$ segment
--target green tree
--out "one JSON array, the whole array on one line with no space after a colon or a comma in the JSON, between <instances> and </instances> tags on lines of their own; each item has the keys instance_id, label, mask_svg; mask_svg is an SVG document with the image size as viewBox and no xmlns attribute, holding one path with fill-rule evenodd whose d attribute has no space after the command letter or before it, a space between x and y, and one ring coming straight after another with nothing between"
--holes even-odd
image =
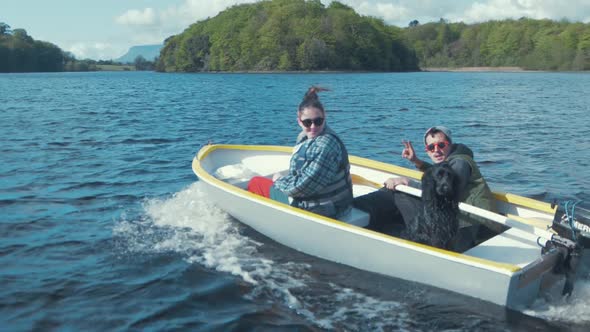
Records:
<instances>
[{"instance_id":1,"label":"green tree","mask_svg":"<svg viewBox=\"0 0 590 332\"><path fill-rule=\"evenodd\" d=\"M585 29L580 33L579 40L577 47L576 54L572 65L572 69L577 70L590 70L590 25L586 25Z\"/></svg>"},{"instance_id":2,"label":"green tree","mask_svg":"<svg viewBox=\"0 0 590 332\"><path fill-rule=\"evenodd\" d=\"M53 44L47 42L39 41L34 41L34 53L36 53L37 63L37 67L36 71L45 72L50 72L63 71L64 67L63 68L64 59L63 52L60 48Z\"/></svg>"},{"instance_id":3,"label":"green tree","mask_svg":"<svg viewBox=\"0 0 590 332\"><path fill-rule=\"evenodd\" d=\"M314 70L325 69L328 64L328 50L326 44L323 40L313 38L305 40L299 47L298 50L298 60L301 69L306 70Z\"/></svg>"},{"instance_id":4,"label":"green tree","mask_svg":"<svg viewBox=\"0 0 590 332\"><path fill-rule=\"evenodd\" d=\"M137 71L141 71L146 70L150 68L150 64L149 63L143 56L139 55L135 57L134 62L134 66Z\"/></svg>"},{"instance_id":5,"label":"green tree","mask_svg":"<svg viewBox=\"0 0 590 332\"><path fill-rule=\"evenodd\" d=\"M0 22L0 35L10 34L11 32L10 26L7 24L3 22Z\"/></svg>"}]
</instances>

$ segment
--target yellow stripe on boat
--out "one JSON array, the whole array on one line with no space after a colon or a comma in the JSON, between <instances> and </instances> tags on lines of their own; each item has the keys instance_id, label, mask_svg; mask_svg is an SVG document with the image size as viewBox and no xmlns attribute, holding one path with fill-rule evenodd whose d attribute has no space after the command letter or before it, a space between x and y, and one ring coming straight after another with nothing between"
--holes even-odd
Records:
<instances>
[{"instance_id":1,"label":"yellow stripe on boat","mask_svg":"<svg viewBox=\"0 0 590 332\"><path fill-rule=\"evenodd\" d=\"M496 199L506 202L510 204L517 205L529 208L550 214L554 215L558 207L552 207L552 205L548 203L517 195L508 193L501 193L495 192L494 195Z\"/></svg>"},{"instance_id":2,"label":"yellow stripe on boat","mask_svg":"<svg viewBox=\"0 0 590 332\"><path fill-rule=\"evenodd\" d=\"M250 199L264 201L265 203L278 208L286 209L293 212L334 224L353 230L369 233L376 237L420 248L427 251L449 256L468 261L476 265L482 265L512 273L517 272L523 268L516 265L496 262L476 257L466 255L417 243L355 226L341 221L320 215L298 208L287 205L242 189L218 179L205 171L200 165L200 161L207 157L208 154L218 149L245 150L261 151L284 152L291 153L292 149L288 147L278 146L230 145L211 145L200 151L197 157L193 160L192 167L196 175L201 179L206 180L227 191L232 192ZM408 170L404 168L375 161L359 157L351 156L350 159L352 163L363 166L400 174L402 173L410 175L415 178L418 173L421 177L422 172Z\"/></svg>"}]
</instances>

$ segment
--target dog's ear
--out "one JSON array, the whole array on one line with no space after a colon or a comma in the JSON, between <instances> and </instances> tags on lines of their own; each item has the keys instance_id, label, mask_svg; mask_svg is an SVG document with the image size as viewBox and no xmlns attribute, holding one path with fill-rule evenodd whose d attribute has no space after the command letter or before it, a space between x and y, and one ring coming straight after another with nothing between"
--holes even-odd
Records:
<instances>
[{"instance_id":1,"label":"dog's ear","mask_svg":"<svg viewBox=\"0 0 590 332\"><path fill-rule=\"evenodd\" d=\"M448 182L450 183L452 192L452 196L448 197L451 198L456 201L459 201L460 194L461 194L458 189L459 189L459 177L455 171L448 162L445 161L439 164L439 165L442 170L444 170L444 177L446 177Z\"/></svg>"},{"instance_id":2,"label":"dog's ear","mask_svg":"<svg viewBox=\"0 0 590 332\"><path fill-rule=\"evenodd\" d=\"M449 166L450 173L453 179L452 184L453 182L453 188L455 201L460 201L460 197L461 193L459 189L460 183L459 177L457 175L453 169Z\"/></svg>"},{"instance_id":3,"label":"dog's ear","mask_svg":"<svg viewBox=\"0 0 590 332\"><path fill-rule=\"evenodd\" d=\"M447 173L447 175L451 180L452 187L453 193L454 193L453 198L458 201L459 199L460 193L458 189L459 187L459 178L453 169L448 162L444 162L440 164L439 165L443 168L444 168Z\"/></svg>"},{"instance_id":4,"label":"dog's ear","mask_svg":"<svg viewBox=\"0 0 590 332\"><path fill-rule=\"evenodd\" d=\"M433 200L435 195L436 185L434 177L433 172L437 165L433 165L425 170L421 180L422 196L422 201L428 201Z\"/></svg>"}]
</instances>

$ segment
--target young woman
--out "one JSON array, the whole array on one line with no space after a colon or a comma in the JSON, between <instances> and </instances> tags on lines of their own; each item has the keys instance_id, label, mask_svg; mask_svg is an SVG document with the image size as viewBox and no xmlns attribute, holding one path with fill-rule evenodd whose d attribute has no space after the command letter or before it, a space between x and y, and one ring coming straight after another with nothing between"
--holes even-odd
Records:
<instances>
[{"instance_id":1,"label":"young woman","mask_svg":"<svg viewBox=\"0 0 590 332\"><path fill-rule=\"evenodd\" d=\"M347 150L337 134L328 127L326 113L322 104L319 100L318 92L327 90L319 87L311 87L307 92L298 108L297 115L297 121L302 130L297 139L290 162L289 172L283 176L275 174L272 180L264 177L253 177L248 186L248 190L266 197L326 216L336 218L348 212L351 208L353 197L349 163Z\"/></svg>"}]
</instances>

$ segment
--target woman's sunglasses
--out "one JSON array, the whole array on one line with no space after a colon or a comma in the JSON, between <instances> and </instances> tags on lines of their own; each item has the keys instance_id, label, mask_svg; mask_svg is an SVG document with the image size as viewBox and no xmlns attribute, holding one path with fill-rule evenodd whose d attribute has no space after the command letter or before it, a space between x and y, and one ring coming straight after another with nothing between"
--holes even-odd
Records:
<instances>
[{"instance_id":1,"label":"woman's sunglasses","mask_svg":"<svg viewBox=\"0 0 590 332\"><path fill-rule=\"evenodd\" d=\"M436 147L437 147L442 150L443 149L450 144L449 143L448 141L441 141L443 142L433 143L429 144L425 146L425 150L430 152L434 152Z\"/></svg>"},{"instance_id":2,"label":"woman's sunglasses","mask_svg":"<svg viewBox=\"0 0 590 332\"><path fill-rule=\"evenodd\" d=\"M302 124L307 128L310 128L312 124L312 123L317 127L321 126L324 122L324 118L320 117L313 119L309 119L301 120Z\"/></svg>"}]
</instances>

